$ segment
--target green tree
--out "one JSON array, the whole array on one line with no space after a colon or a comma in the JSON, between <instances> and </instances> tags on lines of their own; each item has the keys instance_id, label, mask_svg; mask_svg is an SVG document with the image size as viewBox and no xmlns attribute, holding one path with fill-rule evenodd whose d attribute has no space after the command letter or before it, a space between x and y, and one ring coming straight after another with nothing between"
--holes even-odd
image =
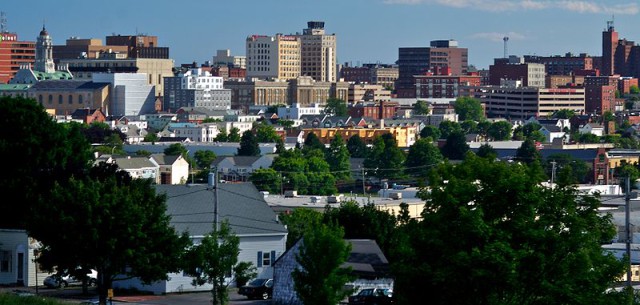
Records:
<instances>
[{"instance_id":1,"label":"green tree","mask_svg":"<svg viewBox=\"0 0 640 305\"><path fill-rule=\"evenodd\" d=\"M98 291L102 305L106 299L107 292L116 276L137 277L144 283L168 279L167 273L179 271L180 256L189 243L189 239L185 232L180 236L170 224L170 218L166 212L166 194L157 194L150 179L132 179L127 172L118 169L117 165L103 162L89 170L88 175L53 185L49 200L38 204L38 212L27 228L31 236L44 244L38 262L43 268L74 269L78 266L98 270Z\"/></svg>"},{"instance_id":2,"label":"green tree","mask_svg":"<svg viewBox=\"0 0 640 305\"><path fill-rule=\"evenodd\" d=\"M441 134L440 129L432 125L426 125L420 132L420 137L423 138L430 138L435 142L440 138Z\"/></svg>"},{"instance_id":3,"label":"green tree","mask_svg":"<svg viewBox=\"0 0 640 305\"><path fill-rule=\"evenodd\" d=\"M281 138L277 133L273 126L269 125L265 123L259 123L261 124L257 124L255 129L257 141L260 143L272 143L282 139Z\"/></svg>"},{"instance_id":4,"label":"green tree","mask_svg":"<svg viewBox=\"0 0 640 305\"><path fill-rule=\"evenodd\" d=\"M149 157L153 154L149 151L145 150L138 150L134 153L138 156L142 156Z\"/></svg>"},{"instance_id":5,"label":"green tree","mask_svg":"<svg viewBox=\"0 0 640 305\"><path fill-rule=\"evenodd\" d=\"M403 172L402 168L406 159L404 152L398 147L394 136L390 132L374 138L373 146L363 163L365 168L371 169L366 175L373 175L379 178L395 179L403 177Z\"/></svg>"},{"instance_id":6,"label":"green tree","mask_svg":"<svg viewBox=\"0 0 640 305\"><path fill-rule=\"evenodd\" d=\"M190 156L188 151L185 146L179 143L174 143L163 150L164 154L168 156L175 156L180 155L189 163L191 167L195 167L195 160Z\"/></svg>"},{"instance_id":7,"label":"green tree","mask_svg":"<svg viewBox=\"0 0 640 305\"><path fill-rule=\"evenodd\" d=\"M209 170L211 166L211 163L215 160L217 156L216 155L213 151L209 150L199 150L194 153L195 164L199 167L197 168Z\"/></svg>"},{"instance_id":8,"label":"green tree","mask_svg":"<svg viewBox=\"0 0 640 305\"><path fill-rule=\"evenodd\" d=\"M221 128L219 132L214 139L215 141L220 142L228 142L229 136L226 129L225 128Z\"/></svg>"},{"instance_id":9,"label":"green tree","mask_svg":"<svg viewBox=\"0 0 640 305\"><path fill-rule=\"evenodd\" d=\"M331 98L327 99L326 104L324 109L324 113L328 115L335 116L344 116L348 115L348 111L347 104L344 100L337 98Z\"/></svg>"},{"instance_id":10,"label":"green tree","mask_svg":"<svg viewBox=\"0 0 640 305\"><path fill-rule=\"evenodd\" d=\"M405 162L407 174L413 176L426 177L427 173L444 159L439 149L431 142L426 139L420 139L410 146Z\"/></svg>"},{"instance_id":11,"label":"green tree","mask_svg":"<svg viewBox=\"0 0 640 305\"><path fill-rule=\"evenodd\" d=\"M575 111L571 109L562 109L553 113L553 118L562 119L571 119L574 115L575 117Z\"/></svg>"},{"instance_id":12,"label":"green tree","mask_svg":"<svg viewBox=\"0 0 640 305\"><path fill-rule=\"evenodd\" d=\"M46 200L46 195L56 181L64 181L75 175L82 175L92 162L91 146L84 135L84 129L78 124L70 124L66 126L57 123L45 112L44 108L32 99L5 97L0 97L0 145L0 157L7 161L0 176L0 190L4 194L11 194L12 200L1 200L0 205L0 223L3 228L12 229L24 229L25 225L31 222L31 212L38 213L37 209L32 209L33 205L40 200Z\"/></svg>"},{"instance_id":13,"label":"green tree","mask_svg":"<svg viewBox=\"0 0 640 305\"><path fill-rule=\"evenodd\" d=\"M339 180L347 180L351 178L350 166L350 155L345 143L340 134L336 134L334 138L331 141L329 148L325 152L325 159L330 167L330 171L334 173L335 178Z\"/></svg>"},{"instance_id":14,"label":"green tree","mask_svg":"<svg viewBox=\"0 0 640 305\"><path fill-rule=\"evenodd\" d=\"M323 215L321 212L305 207L297 208L292 211L288 211L285 213L280 214L280 218L283 224L287 226L288 235L287 236L286 248L289 249L301 238L305 232L311 228L317 227L323 223Z\"/></svg>"},{"instance_id":15,"label":"green tree","mask_svg":"<svg viewBox=\"0 0 640 305\"><path fill-rule=\"evenodd\" d=\"M480 122L479 122L476 128L476 132L480 135L484 137L488 137L489 131L490 128L492 124L490 121L485 120Z\"/></svg>"},{"instance_id":16,"label":"green tree","mask_svg":"<svg viewBox=\"0 0 640 305\"><path fill-rule=\"evenodd\" d=\"M150 132L144 137L143 141L145 142L149 142L153 143L158 141L159 139L159 138L156 133Z\"/></svg>"},{"instance_id":17,"label":"green tree","mask_svg":"<svg viewBox=\"0 0 640 305\"><path fill-rule=\"evenodd\" d=\"M292 275L294 282L294 288L303 304L308 305L324 305L337 304L351 292L343 288L345 284L352 279L350 267L344 269L342 265L350 255L351 245L343 240L344 233L343 229L335 225L327 225L323 224L312 228L304 233L296 258L301 268L294 269Z\"/></svg>"},{"instance_id":18,"label":"green tree","mask_svg":"<svg viewBox=\"0 0 640 305\"><path fill-rule=\"evenodd\" d=\"M322 151L326 150L325 149L325 146L320 140L314 132L309 132L311 133L308 133L303 144L304 144L303 148L308 150L309 149L318 149Z\"/></svg>"},{"instance_id":19,"label":"green tree","mask_svg":"<svg viewBox=\"0 0 640 305\"><path fill-rule=\"evenodd\" d=\"M630 93L633 94L640 94L640 89L638 85L631 85L630 88Z\"/></svg>"},{"instance_id":20,"label":"green tree","mask_svg":"<svg viewBox=\"0 0 640 305\"><path fill-rule=\"evenodd\" d=\"M422 100L418 100L413 106L413 114L416 115L424 115L429 114L429 106L428 102Z\"/></svg>"},{"instance_id":21,"label":"green tree","mask_svg":"<svg viewBox=\"0 0 640 305\"><path fill-rule=\"evenodd\" d=\"M495 159L497 158L497 153L495 149L490 145L486 143L481 145L476 153L477 156L482 158Z\"/></svg>"},{"instance_id":22,"label":"green tree","mask_svg":"<svg viewBox=\"0 0 640 305\"><path fill-rule=\"evenodd\" d=\"M476 121L470 120L466 120L460 124L462 130L465 134L474 133L476 132L478 124Z\"/></svg>"},{"instance_id":23,"label":"green tree","mask_svg":"<svg viewBox=\"0 0 640 305\"><path fill-rule=\"evenodd\" d=\"M261 151L259 147L259 144L255 136L250 130L246 130L243 134L240 140L240 146L237 150L237 156L261 156Z\"/></svg>"},{"instance_id":24,"label":"green tree","mask_svg":"<svg viewBox=\"0 0 640 305\"><path fill-rule=\"evenodd\" d=\"M238 128L234 127L229 131L229 133L227 139L228 142L240 142L241 138L240 131Z\"/></svg>"},{"instance_id":25,"label":"green tree","mask_svg":"<svg viewBox=\"0 0 640 305\"><path fill-rule=\"evenodd\" d=\"M448 159L453 160L460 160L464 159L465 155L469 150L469 146L466 142L466 137L461 131L457 131L452 133L448 136L445 144L441 150L443 156Z\"/></svg>"},{"instance_id":26,"label":"green tree","mask_svg":"<svg viewBox=\"0 0 640 305\"><path fill-rule=\"evenodd\" d=\"M258 275L257 273L257 269L252 262L241 261L237 265L233 267L233 272L235 276L236 287L241 287L245 285L248 281L254 278Z\"/></svg>"},{"instance_id":27,"label":"green tree","mask_svg":"<svg viewBox=\"0 0 640 305\"><path fill-rule=\"evenodd\" d=\"M570 184L587 183L589 179L590 169L586 162L572 157L572 155L564 153L550 154L545 160L545 171L548 177L552 177L553 165L552 161L556 163L556 170L559 172L564 169L566 170L565 174L570 176L565 176L566 184Z\"/></svg>"},{"instance_id":28,"label":"green tree","mask_svg":"<svg viewBox=\"0 0 640 305\"><path fill-rule=\"evenodd\" d=\"M429 192L424 192L425 208L420 222L410 226L405 232L409 235L401 249L404 255L391 268L396 271L395 294L399 304L415 304L423 301L425 295L429 295L429 304L606 304L614 304L621 295L606 292L624 271L624 264L612 254L602 251L602 242L613 238L616 231L609 215L597 212L601 202L596 197L578 196L577 190L569 187L549 188L539 185L543 178L530 167L470 156L459 165L445 164L430 179Z\"/></svg>"},{"instance_id":29,"label":"green tree","mask_svg":"<svg viewBox=\"0 0 640 305\"><path fill-rule=\"evenodd\" d=\"M459 123L451 121L442 121L439 126L440 134L440 138L446 139L451 133L458 132L462 132L462 129Z\"/></svg>"},{"instance_id":30,"label":"green tree","mask_svg":"<svg viewBox=\"0 0 640 305\"><path fill-rule=\"evenodd\" d=\"M327 206L324 212L324 216L323 223L328 224L335 223L344 229L344 238L349 239L370 239L375 240L385 254L389 253L394 246L394 241L396 224L396 220L395 216L387 211L379 209L373 202L368 202L362 205L354 200L348 200L341 203L339 207L333 207Z\"/></svg>"},{"instance_id":31,"label":"green tree","mask_svg":"<svg viewBox=\"0 0 640 305\"><path fill-rule=\"evenodd\" d=\"M126 138L126 136L118 129L112 129L108 124L97 121L85 126L84 133L87 139L91 143L103 143L121 145ZM111 137L115 134L115 138Z\"/></svg>"},{"instance_id":32,"label":"green tree","mask_svg":"<svg viewBox=\"0 0 640 305\"><path fill-rule=\"evenodd\" d=\"M273 169L269 168L265 169L261 168L262 169L257 169L252 172L249 179L256 187L259 191L266 191L272 194L277 194L281 192L281 183L282 183L280 174Z\"/></svg>"},{"instance_id":33,"label":"green tree","mask_svg":"<svg viewBox=\"0 0 640 305\"><path fill-rule=\"evenodd\" d=\"M505 141L511 138L512 128L512 124L506 121L499 121L494 123L492 123L487 132L489 137L496 141Z\"/></svg>"},{"instance_id":34,"label":"green tree","mask_svg":"<svg viewBox=\"0 0 640 305\"><path fill-rule=\"evenodd\" d=\"M202 123L211 123L222 122L222 120L217 118L204 118L206 119L202 120Z\"/></svg>"},{"instance_id":35,"label":"green tree","mask_svg":"<svg viewBox=\"0 0 640 305\"><path fill-rule=\"evenodd\" d=\"M517 150L516 153L515 160L529 164L540 161L541 155L536 146L534 141L530 139L526 139Z\"/></svg>"},{"instance_id":36,"label":"green tree","mask_svg":"<svg viewBox=\"0 0 640 305\"><path fill-rule=\"evenodd\" d=\"M458 97L454 103L454 108L456 113L461 121L471 120L476 121L482 121L484 118L484 113L481 101L477 99L469 97Z\"/></svg>"},{"instance_id":37,"label":"green tree","mask_svg":"<svg viewBox=\"0 0 640 305\"><path fill-rule=\"evenodd\" d=\"M360 136L356 134L356 135L351 136L347 142L347 148L349 152L351 157L356 158L365 158L367 154L368 150L368 148L365 143Z\"/></svg>"},{"instance_id":38,"label":"green tree","mask_svg":"<svg viewBox=\"0 0 640 305\"><path fill-rule=\"evenodd\" d=\"M211 232L203 237L200 244L193 246L186 250L183 262L183 266L186 273L194 277L193 281L193 285L203 285L207 283L213 285L212 291L213 301L213 305L223 305L228 303L228 284L225 280L227 273L235 266L238 261L240 239L231 230L228 220L224 220L220 225L219 231L215 229Z\"/></svg>"}]
</instances>

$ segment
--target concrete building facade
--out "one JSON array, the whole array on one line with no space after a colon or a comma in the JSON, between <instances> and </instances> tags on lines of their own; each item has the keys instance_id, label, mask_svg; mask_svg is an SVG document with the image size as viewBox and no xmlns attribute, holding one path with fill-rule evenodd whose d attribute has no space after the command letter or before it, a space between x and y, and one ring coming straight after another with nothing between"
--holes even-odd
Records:
<instances>
[{"instance_id":1,"label":"concrete building facade","mask_svg":"<svg viewBox=\"0 0 640 305\"><path fill-rule=\"evenodd\" d=\"M64 59L60 60L60 64L67 64L69 70L73 75L74 79L81 80L92 80L92 73L144 73L147 77L147 84L155 86L155 93L161 96L164 94L163 86L164 86L163 78L175 76L173 72L174 63L173 59L144 58L118 58L118 53L102 53L100 58L94 59L85 58L69 59Z\"/></svg>"},{"instance_id":2,"label":"concrete building facade","mask_svg":"<svg viewBox=\"0 0 640 305\"><path fill-rule=\"evenodd\" d=\"M306 30L304 29L302 35L296 35L300 37L301 45L301 75L310 77L319 82L337 82L337 60L336 62L337 45L336 34L325 34L324 21L308 21Z\"/></svg>"},{"instance_id":3,"label":"concrete building facade","mask_svg":"<svg viewBox=\"0 0 640 305\"><path fill-rule=\"evenodd\" d=\"M569 88L549 89L530 87L508 86L485 86L478 87L474 97L479 99L485 104L487 117L492 118L528 119L532 117L539 117L550 116L556 111L564 109L570 109L577 113L583 113L585 109L585 89L581 88Z\"/></svg>"},{"instance_id":4,"label":"concrete building facade","mask_svg":"<svg viewBox=\"0 0 640 305\"><path fill-rule=\"evenodd\" d=\"M214 76L210 73L202 68L193 68L177 76L164 78L164 91L163 110L168 111L175 111L182 107L197 107L212 110L226 110L231 108L231 90L225 89L223 85L224 81L222 77Z\"/></svg>"},{"instance_id":5,"label":"concrete building facade","mask_svg":"<svg viewBox=\"0 0 640 305\"><path fill-rule=\"evenodd\" d=\"M545 78L546 74L545 69L545 65L540 63L526 63L523 57L511 56L508 58L496 58L493 65L490 66L489 71L489 83L493 86L500 86L503 81L521 81L524 87L530 87L545 88Z\"/></svg>"},{"instance_id":6,"label":"concrete building facade","mask_svg":"<svg viewBox=\"0 0 640 305\"><path fill-rule=\"evenodd\" d=\"M109 83L111 90L110 107L104 112L110 116L143 115L155 112L155 87L147 84L147 78L145 74L139 73L92 73L92 81L95 83Z\"/></svg>"},{"instance_id":7,"label":"concrete building facade","mask_svg":"<svg viewBox=\"0 0 640 305\"><path fill-rule=\"evenodd\" d=\"M247 68L246 74L247 78L272 79L283 79L285 80L297 78L300 74L301 70L301 57L300 53L301 47L301 38L291 35L284 35L278 34L274 36L250 35L246 40Z\"/></svg>"}]
</instances>

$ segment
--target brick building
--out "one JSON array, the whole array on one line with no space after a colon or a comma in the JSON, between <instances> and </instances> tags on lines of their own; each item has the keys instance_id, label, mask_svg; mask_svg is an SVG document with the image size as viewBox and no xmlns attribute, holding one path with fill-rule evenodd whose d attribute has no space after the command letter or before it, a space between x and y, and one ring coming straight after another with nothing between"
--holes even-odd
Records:
<instances>
[{"instance_id":1,"label":"brick building","mask_svg":"<svg viewBox=\"0 0 640 305\"><path fill-rule=\"evenodd\" d=\"M29 41L19 41L17 33L2 32L0 35L0 83L5 84L9 82L20 68L20 65L26 63L31 64L35 64L35 42Z\"/></svg>"}]
</instances>

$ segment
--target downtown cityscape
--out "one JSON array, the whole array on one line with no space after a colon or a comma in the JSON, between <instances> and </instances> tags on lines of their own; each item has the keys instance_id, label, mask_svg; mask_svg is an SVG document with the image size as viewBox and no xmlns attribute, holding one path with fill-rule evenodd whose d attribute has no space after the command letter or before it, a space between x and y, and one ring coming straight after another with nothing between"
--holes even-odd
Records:
<instances>
[{"instance_id":1,"label":"downtown cityscape","mask_svg":"<svg viewBox=\"0 0 640 305\"><path fill-rule=\"evenodd\" d=\"M393 0L314 1L187 3L159 2L156 6L143 1L100 8L74 0L61 5L38 0L35 15L24 2L0 7L0 157L8 164L0 178L0 191L8 196L0 205L0 304L18 304L23 297L30 304L278 304L640 304L640 212L636 190L640 188L640 34L635 19L640 12L639 3L619 1Z\"/></svg>"}]
</instances>

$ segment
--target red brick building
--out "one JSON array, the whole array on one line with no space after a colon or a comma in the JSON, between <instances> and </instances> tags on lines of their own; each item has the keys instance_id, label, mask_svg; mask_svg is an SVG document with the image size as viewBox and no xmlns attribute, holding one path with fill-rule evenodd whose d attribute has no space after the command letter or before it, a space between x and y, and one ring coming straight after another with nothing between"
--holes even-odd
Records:
<instances>
[{"instance_id":1,"label":"red brick building","mask_svg":"<svg viewBox=\"0 0 640 305\"><path fill-rule=\"evenodd\" d=\"M399 103L382 101L378 103L359 103L353 106L349 107L348 112L350 116L354 118L369 117L375 119L379 119L394 118Z\"/></svg>"},{"instance_id":2,"label":"red brick building","mask_svg":"<svg viewBox=\"0 0 640 305\"><path fill-rule=\"evenodd\" d=\"M20 68L20 64L25 63L30 63L32 66L35 62L35 42L25 41L19 41L16 33L4 33L0 33L0 82L5 84L9 82Z\"/></svg>"},{"instance_id":3,"label":"red brick building","mask_svg":"<svg viewBox=\"0 0 640 305\"><path fill-rule=\"evenodd\" d=\"M601 76L585 77L584 83L585 93L585 111L588 113L602 114L606 111L610 111L615 112L616 108L616 98L615 93L618 89L619 75L613 76Z\"/></svg>"},{"instance_id":4,"label":"red brick building","mask_svg":"<svg viewBox=\"0 0 640 305\"><path fill-rule=\"evenodd\" d=\"M476 73L463 76L439 75L423 75L415 76L416 90L416 98L456 98L460 96L469 96L468 88L471 86L481 86L481 77Z\"/></svg>"}]
</instances>

